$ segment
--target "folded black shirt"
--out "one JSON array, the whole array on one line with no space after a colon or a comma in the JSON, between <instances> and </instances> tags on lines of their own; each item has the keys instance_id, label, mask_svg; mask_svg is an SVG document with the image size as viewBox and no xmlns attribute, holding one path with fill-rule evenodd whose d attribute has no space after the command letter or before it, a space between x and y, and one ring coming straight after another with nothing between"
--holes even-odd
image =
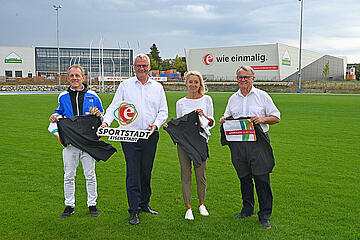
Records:
<instances>
[{"instance_id":1,"label":"folded black shirt","mask_svg":"<svg viewBox=\"0 0 360 240\"><path fill-rule=\"evenodd\" d=\"M70 144L83 151L88 153L90 155L97 161L101 160L106 161L111 155L118 151L110 144L100 140L96 133L98 128L101 124L100 118L93 115L89 115L87 116L75 116L68 118L60 118L58 122L57 122L60 141L65 147Z\"/></svg>"},{"instance_id":2,"label":"folded black shirt","mask_svg":"<svg viewBox=\"0 0 360 240\"><path fill-rule=\"evenodd\" d=\"M270 140L268 135L262 131L262 127L258 124L254 124L254 127L257 141L227 141L224 130L223 125L220 126L221 140L221 145L228 145L232 152L232 158L236 158L236 161L240 161L248 165L251 170L251 174L256 175L261 175L272 172L275 165L275 161L272 148L270 144ZM239 169L239 177L243 177L249 174L246 169ZM248 118L240 118L234 119L230 117L225 120L233 120L246 119ZM235 159L232 159L234 163Z\"/></svg>"},{"instance_id":3,"label":"folded black shirt","mask_svg":"<svg viewBox=\"0 0 360 240\"><path fill-rule=\"evenodd\" d=\"M204 161L209 157L207 141L200 133L203 129L201 128L198 114L194 111L187 114L180 118L176 119L172 119L167 123L168 127L164 128L168 133L174 143L179 145L188 155L190 159L194 162L195 167L200 167L203 161Z\"/></svg>"}]
</instances>

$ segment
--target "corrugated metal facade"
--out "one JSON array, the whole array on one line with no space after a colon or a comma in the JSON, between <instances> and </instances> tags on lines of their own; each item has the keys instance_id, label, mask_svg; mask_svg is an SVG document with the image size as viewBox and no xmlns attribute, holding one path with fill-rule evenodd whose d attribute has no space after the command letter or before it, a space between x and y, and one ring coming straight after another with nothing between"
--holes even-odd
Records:
<instances>
[{"instance_id":1,"label":"corrugated metal facade","mask_svg":"<svg viewBox=\"0 0 360 240\"><path fill-rule=\"evenodd\" d=\"M230 47L193 49L185 49L186 61L188 70L196 70L201 72L205 78L211 81L235 81L235 73L238 66L243 65L248 65L254 67L255 73L256 81L292 81L297 80L299 60L299 48L283 44L277 43L275 44ZM322 71L329 60L330 70L329 76L333 79L343 79L345 74L344 70L346 65L345 59L341 58L322 54L307 50L302 50L302 80L318 80L322 79Z\"/></svg>"}]
</instances>

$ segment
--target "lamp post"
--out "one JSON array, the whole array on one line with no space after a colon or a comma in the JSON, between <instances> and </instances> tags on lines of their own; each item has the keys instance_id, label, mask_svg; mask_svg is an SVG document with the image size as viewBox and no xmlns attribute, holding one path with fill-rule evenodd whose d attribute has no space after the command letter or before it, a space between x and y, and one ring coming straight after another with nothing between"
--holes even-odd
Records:
<instances>
[{"instance_id":1,"label":"lamp post","mask_svg":"<svg viewBox=\"0 0 360 240\"><path fill-rule=\"evenodd\" d=\"M102 35L101 38L99 42L98 53L98 87L100 91L101 89L101 84L100 86L101 82L101 49Z\"/></svg>"},{"instance_id":2,"label":"lamp post","mask_svg":"<svg viewBox=\"0 0 360 240\"><path fill-rule=\"evenodd\" d=\"M101 90L102 94L105 90L104 83L105 78L104 77L104 42L105 38L102 39L101 52L101 71L102 87L102 92Z\"/></svg>"},{"instance_id":3,"label":"lamp post","mask_svg":"<svg viewBox=\"0 0 360 240\"><path fill-rule=\"evenodd\" d=\"M301 6L300 23L300 41L299 58L299 69L298 80L299 84L298 88L297 93L301 93L301 72L302 50L302 31L303 15L303 10L304 0L298 0L301 2Z\"/></svg>"},{"instance_id":4,"label":"lamp post","mask_svg":"<svg viewBox=\"0 0 360 240\"><path fill-rule=\"evenodd\" d=\"M91 71L92 65L92 46L93 40L91 40L90 47L90 51L89 56L90 54L89 59L89 83L90 87L89 88L91 89L92 82L91 77L92 69Z\"/></svg>"},{"instance_id":5,"label":"lamp post","mask_svg":"<svg viewBox=\"0 0 360 240\"><path fill-rule=\"evenodd\" d=\"M121 67L122 69L121 64L122 64L121 61L122 60L121 57L121 49L120 44L118 41L119 53L119 61L120 67L119 65L120 69L119 73L120 77L120 83L122 79L121 76L122 78L122 71Z\"/></svg>"},{"instance_id":6,"label":"lamp post","mask_svg":"<svg viewBox=\"0 0 360 240\"><path fill-rule=\"evenodd\" d=\"M130 45L129 41L127 41L128 47L128 63L129 67L128 65L129 74L128 76L130 79L131 75L131 69L130 54Z\"/></svg>"},{"instance_id":7,"label":"lamp post","mask_svg":"<svg viewBox=\"0 0 360 240\"><path fill-rule=\"evenodd\" d=\"M57 50L58 66L58 81L59 87L58 85L58 90L61 91L61 77L60 62L60 58L59 41L59 17L58 13L60 8L62 8L62 6L61 5L55 6L57 5L53 5L54 8L56 12L57 18Z\"/></svg>"}]
</instances>

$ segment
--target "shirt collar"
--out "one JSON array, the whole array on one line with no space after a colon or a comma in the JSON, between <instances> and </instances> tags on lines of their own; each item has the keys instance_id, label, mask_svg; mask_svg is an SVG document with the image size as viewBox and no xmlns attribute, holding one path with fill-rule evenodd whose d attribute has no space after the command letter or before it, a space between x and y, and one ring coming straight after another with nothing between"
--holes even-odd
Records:
<instances>
[{"instance_id":1,"label":"shirt collar","mask_svg":"<svg viewBox=\"0 0 360 240\"><path fill-rule=\"evenodd\" d=\"M253 93L254 94L258 93L257 92L257 90L253 85L250 91L247 95L248 96ZM237 92L237 96L238 95L242 97L247 97L242 94L240 88Z\"/></svg>"},{"instance_id":2,"label":"shirt collar","mask_svg":"<svg viewBox=\"0 0 360 240\"><path fill-rule=\"evenodd\" d=\"M147 81L144 85L149 84L153 83L152 82L152 79L151 81L150 76ZM135 79L135 83L142 84L135 76L136 81Z\"/></svg>"}]
</instances>

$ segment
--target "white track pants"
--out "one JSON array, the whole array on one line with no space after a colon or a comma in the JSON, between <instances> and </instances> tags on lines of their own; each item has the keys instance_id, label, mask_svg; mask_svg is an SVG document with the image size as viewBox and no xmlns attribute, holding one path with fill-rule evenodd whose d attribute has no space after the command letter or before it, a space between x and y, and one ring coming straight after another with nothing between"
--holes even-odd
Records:
<instances>
[{"instance_id":1,"label":"white track pants","mask_svg":"<svg viewBox=\"0 0 360 240\"><path fill-rule=\"evenodd\" d=\"M64 175L64 185L65 205L68 206L75 207L75 182L76 170L80 160L82 164L86 181L86 187L88 195L87 200L87 206L95 206L97 197L97 184L95 170L95 159L91 157L88 153L82 151L74 146L69 145L63 149Z\"/></svg>"}]
</instances>

